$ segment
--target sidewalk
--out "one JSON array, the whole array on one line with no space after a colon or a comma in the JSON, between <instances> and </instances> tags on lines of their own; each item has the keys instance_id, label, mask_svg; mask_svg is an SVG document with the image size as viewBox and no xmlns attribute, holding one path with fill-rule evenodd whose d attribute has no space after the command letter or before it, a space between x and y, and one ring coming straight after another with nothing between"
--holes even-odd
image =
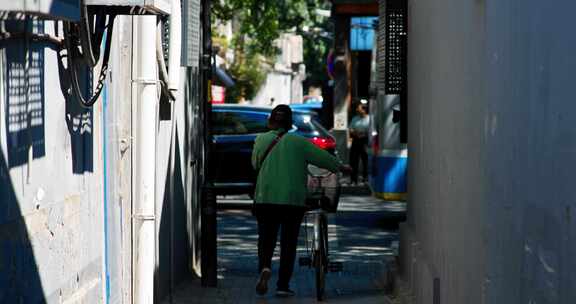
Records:
<instances>
[{"instance_id":1,"label":"sidewalk","mask_svg":"<svg viewBox=\"0 0 576 304\"><path fill-rule=\"evenodd\" d=\"M361 182L357 184L352 184L349 176L343 176L340 180L342 194L347 195L353 195L364 196L371 195L371 191L367 181L364 181L361 177Z\"/></svg>"},{"instance_id":2,"label":"sidewalk","mask_svg":"<svg viewBox=\"0 0 576 304\"><path fill-rule=\"evenodd\" d=\"M383 293L385 281L386 259L394 255L398 237L396 227L387 222L391 213L395 215L404 208L402 203L385 202L366 196L344 196L337 216L329 216L329 245L332 260L344 262L344 271L327 274L326 303L390 303ZM292 299L274 297L278 256L273 263L273 276L270 282L268 295L261 297L255 294L255 283L257 278L256 223L248 210L220 210L218 220L218 258L218 288L201 288L199 280L191 280L178 286L172 304L189 303L316 303L314 269L296 265L291 287L297 294ZM168 298L163 303L170 303Z\"/></svg>"}]
</instances>

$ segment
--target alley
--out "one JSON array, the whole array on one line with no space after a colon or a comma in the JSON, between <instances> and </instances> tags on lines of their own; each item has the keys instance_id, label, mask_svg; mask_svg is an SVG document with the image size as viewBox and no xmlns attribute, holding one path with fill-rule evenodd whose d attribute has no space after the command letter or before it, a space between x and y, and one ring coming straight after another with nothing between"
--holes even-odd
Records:
<instances>
[{"instance_id":1,"label":"alley","mask_svg":"<svg viewBox=\"0 0 576 304\"><path fill-rule=\"evenodd\" d=\"M329 216L329 244L331 260L343 262L343 271L329 273L327 277L327 303L388 303L383 293L385 281L386 260L392 257L396 252L398 244L397 222L404 214L405 207L403 203L387 202L367 196L342 196L338 214ZM314 270L296 265L291 287L297 292L293 299L277 299L271 291L264 297L255 296L254 287L256 278L257 258L256 243L257 237L255 220L246 208L251 201L242 199L221 199L218 221L218 288L201 288L199 281L188 281L178 286L172 301L177 304L184 303L306 303L315 302ZM301 232L299 254L302 253L303 234ZM273 276L271 282L272 292L277 277ZM273 267L277 267L278 260L276 255ZM164 303L171 303L169 298Z\"/></svg>"}]
</instances>

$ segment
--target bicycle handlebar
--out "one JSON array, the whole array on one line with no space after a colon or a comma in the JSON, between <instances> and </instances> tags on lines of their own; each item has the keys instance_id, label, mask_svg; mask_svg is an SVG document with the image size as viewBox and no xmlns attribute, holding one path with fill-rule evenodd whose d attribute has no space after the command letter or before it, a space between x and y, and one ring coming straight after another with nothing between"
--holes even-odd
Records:
<instances>
[{"instance_id":1,"label":"bicycle handlebar","mask_svg":"<svg viewBox=\"0 0 576 304\"><path fill-rule=\"evenodd\" d=\"M308 175L315 178L324 178L332 175L339 174L336 172L332 172L326 169L320 168L313 165L308 165L307 172L308 170Z\"/></svg>"}]
</instances>

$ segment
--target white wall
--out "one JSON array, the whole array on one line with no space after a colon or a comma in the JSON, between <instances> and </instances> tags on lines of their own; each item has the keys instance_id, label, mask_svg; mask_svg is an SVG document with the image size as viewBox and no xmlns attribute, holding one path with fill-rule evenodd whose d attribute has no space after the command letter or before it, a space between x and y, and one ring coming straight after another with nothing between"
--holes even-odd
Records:
<instances>
[{"instance_id":1,"label":"white wall","mask_svg":"<svg viewBox=\"0 0 576 304\"><path fill-rule=\"evenodd\" d=\"M89 110L81 108L73 97L65 98L62 92L68 88L67 74L59 69L56 51L41 44L20 40L0 43L0 303L130 303L132 299L132 264L137 252L133 252L132 211L135 173L132 158L141 151L135 151L136 124L133 120L137 106L132 101L133 19L142 17L121 16L116 19L112 44L109 73L100 100ZM171 284L177 284L190 274L191 245L197 234L192 227L199 224L189 217L199 206L198 180L203 163L201 143L203 116L200 112L198 69L181 67L181 82L176 101L163 104L164 114L151 123L156 125L157 148L156 179L156 278L155 293L158 301L168 294ZM50 33L55 26L47 21L41 28Z\"/></svg>"},{"instance_id":2,"label":"white wall","mask_svg":"<svg viewBox=\"0 0 576 304\"><path fill-rule=\"evenodd\" d=\"M410 1L409 50L409 220L402 230L403 270L415 292L418 303L431 303L434 278L438 278L441 303L572 303L576 296L574 221L576 195L572 189L576 159L575 105L574 80L576 44L572 30L576 25L572 13L576 8L576 3L561 1L440 0L432 1Z\"/></svg>"},{"instance_id":3,"label":"white wall","mask_svg":"<svg viewBox=\"0 0 576 304\"><path fill-rule=\"evenodd\" d=\"M88 302L101 302L103 297L103 236L104 230L103 211L101 109L99 105L90 110L84 110L70 100L66 100L62 93L56 52L37 43L29 42L30 48L26 47L24 40L4 42L0 50L0 244L0 303L28 303L45 301L54 304L67 299L84 299ZM54 26L47 21L45 27L40 23L39 28L50 32ZM30 58L27 64L25 59L27 54Z\"/></svg>"},{"instance_id":4,"label":"white wall","mask_svg":"<svg viewBox=\"0 0 576 304\"><path fill-rule=\"evenodd\" d=\"M301 36L292 34L285 33L275 42L280 49L280 53L274 66L268 73L264 82L256 95L251 102L252 104L259 105L274 106L280 104L301 103L303 96L303 86L302 84L305 79L305 67L303 63L303 41ZM298 64L297 68L292 64ZM271 98L275 98L272 104Z\"/></svg>"},{"instance_id":5,"label":"white wall","mask_svg":"<svg viewBox=\"0 0 576 304\"><path fill-rule=\"evenodd\" d=\"M258 105L269 106L274 106L280 104L287 104L291 103L292 78L291 74L273 71L268 73L265 81L258 93L252 101L252 104ZM271 103L271 98L274 98L274 104Z\"/></svg>"}]
</instances>

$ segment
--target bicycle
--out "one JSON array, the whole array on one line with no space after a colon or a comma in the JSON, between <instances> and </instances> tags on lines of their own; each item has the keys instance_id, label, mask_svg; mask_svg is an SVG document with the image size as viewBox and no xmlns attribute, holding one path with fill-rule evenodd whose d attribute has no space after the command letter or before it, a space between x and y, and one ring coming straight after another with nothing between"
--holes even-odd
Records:
<instances>
[{"instance_id":1,"label":"bicycle","mask_svg":"<svg viewBox=\"0 0 576 304\"><path fill-rule=\"evenodd\" d=\"M300 266L315 267L316 296L318 301L323 301L325 293L325 279L327 271L339 271L343 268L341 263L329 262L327 213L336 213L340 194L339 175L313 166L309 166L308 191L307 205L308 209L304 216L305 240L306 256L299 259ZM308 226L308 221L311 217L312 229Z\"/></svg>"}]
</instances>

